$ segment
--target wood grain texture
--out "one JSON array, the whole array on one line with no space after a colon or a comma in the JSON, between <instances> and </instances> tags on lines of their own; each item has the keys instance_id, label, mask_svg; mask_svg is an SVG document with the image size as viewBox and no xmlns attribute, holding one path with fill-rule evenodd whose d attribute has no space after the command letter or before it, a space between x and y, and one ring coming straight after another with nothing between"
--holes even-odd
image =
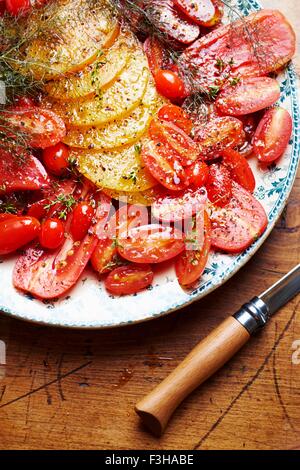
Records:
<instances>
[{"instance_id":1,"label":"wood grain texture","mask_svg":"<svg viewBox=\"0 0 300 470\"><path fill-rule=\"evenodd\" d=\"M300 364L292 364L293 344L300 339L300 301L299 297L282 309L264 331L249 342L226 366L194 393L179 407L162 438L158 439L147 433L141 426L133 409L136 402L167 376L192 348L225 318L236 310L246 301L268 286L300 261L300 174L281 219L265 244L245 267L225 285L198 303L165 318L127 328L101 332L67 331L36 326L0 317L0 338L7 342L6 377L0 381L0 449L287 449L300 447ZM264 0L265 7L278 7L287 15L298 32L300 24L300 5L298 0Z\"/></svg>"}]
</instances>

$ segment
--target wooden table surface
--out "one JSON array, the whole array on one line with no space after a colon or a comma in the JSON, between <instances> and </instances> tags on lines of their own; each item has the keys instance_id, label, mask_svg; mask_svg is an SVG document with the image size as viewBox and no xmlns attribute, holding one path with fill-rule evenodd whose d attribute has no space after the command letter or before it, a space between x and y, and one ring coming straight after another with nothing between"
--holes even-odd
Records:
<instances>
[{"instance_id":1,"label":"wooden table surface","mask_svg":"<svg viewBox=\"0 0 300 470\"><path fill-rule=\"evenodd\" d=\"M133 409L135 403L165 377L197 342L243 303L267 287L300 261L300 179L299 175L282 218L265 244L248 264L224 286L201 301L183 310L152 322L122 329L94 332L51 329L0 317L0 338L7 343L6 377L0 381L0 449L281 449L300 448L300 365L292 363L293 343L300 338L300 297L296 298L279 313L261 334L257 335L232 361L203 386L189 397L176 413L164 436L159 439L152 437L141 427ZM265 0L264 6L281 8L299 32L300 7L297 0Z\"/></svg>"}]
</instances>

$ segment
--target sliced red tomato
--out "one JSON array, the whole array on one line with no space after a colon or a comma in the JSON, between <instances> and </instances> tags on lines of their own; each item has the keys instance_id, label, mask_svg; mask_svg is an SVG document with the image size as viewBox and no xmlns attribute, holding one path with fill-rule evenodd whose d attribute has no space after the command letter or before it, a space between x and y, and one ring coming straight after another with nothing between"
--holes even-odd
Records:
<instances>
[{"instance_id":1,"label":"sliced red tomato","mask_svg":"<svg viewBox=\"0 0 300 470\"><path fill-rule=\"evenodd\" d=\"M232 176L234 180L247 190L252 193L254 191L256 182L251 168L247 160L238 152L232 149L225 149L222 153L223 158L223 162L230 170Z\"/></svg>"},{"instance_id":2,"label":"sliced red tomato","mask_svg":"<svg viewBox=\"0 0 300 470\"><path fill-rule=\"evenodd\" d=\"M48 187L49 185L49 181L47 173L45 169L38 159L21 149L13 148L9 150L0 149L0 194L2 193L27 190L36 190Z\"/></svg>"},{"instance_id":3,"label":"sliced red tomato","mask_svg":"<svg viewBox=\"0 0 300 470\"><path fill-rule=\"evenodd\" d=\"M153 224L135 228L128 231L128 235L126 239L122 238L117 250L123 258L136 263L160 263L173 258L183 251L185 246L183 233L172 227L167 227L157 224Z\"/></svg>"},{"instance_id":4,"label":"sliced red tomato","mask_svg":"<svg viewBox=\"0 0 300 470\"><path fill-rule=\"evenodd\" d=\"M154 275L150 265L146 264L140 265L132 265L122 266L115 269L108 275L105 281L105 287L111 294L116 295L127 295L136 293L144 289L152 284L153 279Z\"/></svg>"},{"instance_id":5,"label":"sliced red tomato","mask_svg":"<svg viewBox=\"0 0 300 470\"><path fill-rule=\"evenodd\" d=\"M221 113L228 115L237 116L249 114L266 108L274 104L280 97L280 87L278 82L274 79L267 77L251 77L241 80L236 86L227 86L219 95L216 101L216 106Z\"/></svg>"},{"instance_id":6,"label":"sliced red tomato","mask_svg":"<svg viewBox=\"0 0 300 470\"><path fill-rule=\"evenodd\" d=\"M206 211L204 211L204 231L203 242L202 246L197 249L186 250L180 254L176 261L175 266L176 273L180 286L189 286L195 283L202 275L206 266L209 255L211 244L211 227L210 220Z\"/></svg>"},{"instance_id":7,"label":"sliced red tomato","mask_svg":"<svg viewBox=\"0 0 300 470\"><path fill-rule=\"evenodd\" d=\"M230 147L235 147L245 142L245 134L243 130L243 123L235 117L221 117L210 120L206 125L197 127L195 130L195 139L199 144L199 150L203 158L208 159L213 159L219 156L224 149Z\"/></svg>"},{"instance_id":8,"label":"sliced red tomato","mask_svg":"<svg viewBox=\"0 0 300 470\"><path fill-rule=\"evenodd\" d=\"M170 70L161 69L156 72L154 76L155 82L156 87L159 93L172 101L173 100L177 102L187 96L187 92L185 89L185 84L176 71Z\"/></svg>"},{"instance_id":9,"label":"sliced red tomato","mask_svg":"<svg viewBox=\"0 0 300 470\"><path fill-rule=\"evenodd\" d=\"M180 59L182 67L194 71L196 89L210 91L210 86L220 86L224 83L235 82L237 77L262 76L282 68L295 55L295 34L290 25L282 14L278 11L265 9L251 14L227 25L218 28L212 32L200 38L184 51Z\"/></svg>"},{"instance_id":10,"label":"sliced red tomato","mask_svg":"<svg viewBox=\"0 0 300 470\"><path fill-rule=\"evenodd\" d=\"M166 151L163 144L159 142L147 141L142 148L142 158L145 165L154 178L166 188L176 191L180 191L187 187L188 183L184 169L179 159L175 156Z\"/></svg>"},{"instance_id":11,"label":"sliced red tomato","mask_svg":"<svg viewBox=\"0 0 300 470\"><path fill-rule=\"evenodd\" d=\"M183 44L189 44L196 40L200 33L200 29L198 25L189 21L181 15L174 8L173 0L151 0L151 2L146 2L144 8L147 14L155 25L157 27L173 40Z\"/></svg>"},{"instance_id":12,"label":"sliced red tomato","mask_svg":"<svg viewBox=\"0 0 300 470\"><path fill-rule=\"evenodd\" d=\"M32 293L36 297L44 299L49 299L59 297L66 293L77 281L89 261L92 254L98 243L98 239L96 235L98 224L103 224L103 219L107 220L111 203L108 197L100 193L97 196L97 207L95 215L95 224L93 227L80 243L73 239L68 229L72 214L69 217L66 223L66 231L67 235L63 244L59 249L49 253L38 246L32 246L26 250L25 254L19 257L14 270L13 279L14 286L19 289Z\"/></svg>"},{"instance_id":13,"label":"sliced red tomato","mask_svg":"<svg viewBox=\"0 0 300 470\"><path fill-rule=\"evenodd\" d=\"M87 233L91 225L93 218L95 214L95 210L90 203L84 201L77 204L73 211L73 215L70 230L73 238L78 241L82 240Z\"/></svg>"},{"instance_id":14,"label":"sliced red tomato","mask_svg":"<svg viewBox=\"0 0 300 470\"><path fill-rule=\"evenodd\" d=\"M197 24L208 27L214 24L214 20L217 13L214 5L212 0L174 0L175 5L186 15L189 19Z\"/></svg>"},{"instance_id":15,"label":"sliced red tomato","mask_svg":"<svg viewBox=\"0 0 300 470\"><path fill-rule=\"evenodd\" d=\"M6 255L14 252L18 249L24 246L33 240L37 237L40 229L40 224L38 220L34 218L26 216L16 216L10 215L10 217L2 218L2 222L0 219L0 255Z\"/></svg>"},{"instance_id":16,"label":"sliced red tomato","mask_svg":"<svg viewBox=\"0 0 300 470\"><path fill-rule=\"evenodd\" d=\"M43 152L43 161L48 171L55 175L60 176L65 175L69 166L69 149L66 145L60 142L53 146L46 148Z\"/></svg>"},{"instance_id":17,"label":"sliced red tomato","mask_svg":"<svg viewBox=\"0 0 300 470\"><path fill-rule=\"evenodd\" d=\"M195 190L188 189L181 193L172 194L168 193L164 196L160 196L151 206L152 215L156 218L164 222L173 222L191 219L192 216L204 209L207 199L207 194L205 188L203 187Z\"/></svg>"},{"instance_id":18,"label":"sliced red tomato","mask_svg":"<svg viewBox=\"0 0 300 470\"><path fill-rule=\"evenodd\" d=\"M293 124L292 119L288 111L283 108L279 107L267 110L259 124L254 135L253 142L253 149L254 153L258 158L261 163L269 163L275 161L281 157L287 147L291 137Z\"/></svg>"},{"instance_id":19,"label":"sliced red tomato","mask_svg":"<svg viewBox=\"0 0 300 470\"><path fill-rule=\"evenodd\" d=\"M16 215L11 213L0 213L0 223L6 220L11 219L15 219Z\"/></svg>"},{"instance_id":20,"label":"sliced red tomato","mask_svg":"<svg viewBox=\"0 0 300 470\"><path fill-rule=\"evenodd\" d=\"M216 164L212 164L209 168L209 174L208 179L206 184L207 194L210 201L217 206L222 207L228 204L231 198L232 192L232 182L230 173L228 169L223 165Z\"/></svg>"},{"instance_id":21,"label":"sliced red tomato","mask_svg":"<svg viewBox=\"0 0 300 470\"><path fill-rule=\"evenodd\" d=\"M199 149L197 144L180 128L171 122L161 121L158 119L153 119L150 125L149 134L153 141L160 144L164 147L164 152L172 154L179 159L182 165L186 166L190 165L199 158Z\"/></svg>"},{"instance_id":22,"label":"sliced red tomato","mask_svg":"<svg viewBox=\"0 0 300 470\"><path fill-rule=\"evenodd\" d=\"M160 120L167 121L172 123L182 130L188 135L191 133L193 126L192 122L185 111L181 107L172 104L168 104L163 106L158 113L158 117Z\"/></svg>"},{"instance_id":23,"label":"sliced red tomato","mask_svg":"<svg viewBox=\"0 0 300 470\"><path fill-rule=\"evenodd\" d=\"M162 69L170 65L170 61L165 49L157 38L153 36L149 36L145 41L143 45L143 48L148 60L149 66L152 73L154 76L158 71L158 70Z\"/></svg>"},{"instance_id":24,"label":"sliced red tomato","mask_svg":"<svg viewBox=\"0 0 300 470\"><path fill-rule=\"evenodd\" d=\"M186 172L189 183L193 188L198 188L202 187L206 184L209 174L209 169L208 165L204 162L200 160L198 160L188 167L187 166Z\"/></svg>"},{"instance_id":25,"label":"sliced red tomato","mask_svg":"<svg viewBox=\"0 0 300 470\"><path fill-rule=\"evenodd\" d=\"M5 112L5 119L12 125L12 134L14 130L22 131L28 137L28 143L31 147L43 149L54 145L61 141L67 132L63 120L52 111L35 107L22 109L21 111L18 107L15 111Z\"/></svg>"},{"instance_id":26,"label":"sliced red tomato","mask_svg":"<svg viewBox=\"0 0 300 470\"><path fill-rule=\"evenodd\" d=\"M252 243L258 239L265 230L268 223L268 219L264 209L260 203L246 190L237 183L233 181L232 188L232 197L228 205L223 208L213 207L211 213L210 218L212 226L212 234L211 239L213 247L220 250L231 253L238 253L249 247Z\"/></svg>"}]
</instances>

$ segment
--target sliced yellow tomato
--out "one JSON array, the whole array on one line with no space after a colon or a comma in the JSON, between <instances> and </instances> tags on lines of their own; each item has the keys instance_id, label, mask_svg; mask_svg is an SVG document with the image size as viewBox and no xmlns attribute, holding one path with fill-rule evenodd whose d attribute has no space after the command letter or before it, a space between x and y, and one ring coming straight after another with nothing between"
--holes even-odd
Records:
<instances>
[{"instance_id":1,"label":"sliced yellow tomato","mask_svg":"<svg viewBox=\"0 0 300 470\"><path fill-rule=\"evenodd\" d=\"M119 150L102 152L100 151L81 149L71 149L70 156L76 158L78 163L78 168L81 173L100 188L107 188L119 191L136 192L143 191L157 185L157 181L152 177L144 167L141 158L141 150L142 140L141 143L125 147Z\"/></svg>"},{"instance_id":2,"label":"sliced yellow tomato","mask_svg":"<svg viewBox=\"0 0 300 470\"><path fill-rule=\"evenodd\" d=\"M133 110L131 114L120 121L115 121L103 127L75 128L71 128L63 139L64 143L72 147L95 149L111 149L136 142L147 130L152 117L152 111L142 105Z\"/></svg>"},{"instance_id":3,"label":"sliced yellow tomato","mask_svg":"<svg viewBox=\"0 0 300 470\"><path fill-rule=\"evenodd\" d=\"M109 50L102 49L99 53L98 57L95 62L87 66L84 70L57 80L51 81L45 85L45 90L51 98L64 102L76 100L83 97L92 96L102 88L107 86L113 82L121 73L127 64L131 56L134 43L133 37L131 33L123 33Z\"/></svg>"},{"instance_id":4,"label":"sliced yellow tomato","mask_svg":"<svg viewBox=\"0 0 300 470\"><path fill-rule=\"evenodd\" d=\"M146 60L141 50L137 49L132 55L125 69L111 87L101 90L98 94L87 100L64 103L56 102L52 104L52 109L63 119L67 126L85 127L92 126L99 126L124 117L140 104L145 93L150 74Z\"/></svg>"},{"instance_id":5,"label":"sliced yellow tomato","mask_svg":"<svg viewBox=\"0 0 300 470\"><path fill-rule=\"evenodd\" d=\"M113 199L128 203L129 204L138 204L146 206L150 206L156 201L157 197L157 186L148 189L144 191L136 192L131 192L111 190L106 188L102 189L104 193Z\"/></svg>"},{"instance_id":6,"label":"sliced yellow tomato","mask_svg":"<svg viewBox=\"0 0 300 470\"><path fill-rule=\"evenodd\" d=\"M106 0L60 0L46 4L42 9L37 9L33 12L29 22L24 22L24 30L22 36L26 39L20 50L19 58L22 63L26 62L26 66L21 68L21 73L30 74L35 78L49 80L64 74L77 71L95 60L99 50L110 43L118 28L116 20L113 15Z\"/></svg>"}]
</instances>

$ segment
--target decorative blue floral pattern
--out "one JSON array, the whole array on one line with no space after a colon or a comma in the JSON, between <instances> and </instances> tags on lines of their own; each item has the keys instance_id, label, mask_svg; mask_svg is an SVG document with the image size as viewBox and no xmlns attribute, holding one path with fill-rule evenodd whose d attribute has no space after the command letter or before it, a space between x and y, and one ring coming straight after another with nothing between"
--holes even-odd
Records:
<instances>
[{"instance_id":1,"label":"decorative blue floral pattern","mask_svg":"<svg viewBox=\"0 0 300 470\"><path fill-rule=\"evenodd\" d=\"M299 160L300 149L299 134L299 108L297 90L297 78L292 64L278 78L281 89L280 105L288 109L293 117L293 135L288 149L278 163L265 170L260 169L256 161L250 161L256 178L257 184L255 195L262 203L268 215L269 222L268 227L263 236L244 252L240 255L232 256L219 253L212 253L209 262L199 286L195 290L183 291L178 284L173 268L166 268L165 272L156 276L154 286L134 296L118 297L109 296L103 286L92 272L84 274L81 282L64 298L54 302L40 302L29 295L25 295L15 291L11 281L14 259L6 260L0 264L0 278L1 282L0 303L3 312L16 317L31 321L60 326L78 328L104 328L118 326L146 320L169 313L207 295L226 281L240 269L254 254L269 235L284 208L295 178ZM260 5L254 0L224 0L224 5L229 5L236 16L245 16L256 10L260 10Z\"/></svg>"}]
</instances>

